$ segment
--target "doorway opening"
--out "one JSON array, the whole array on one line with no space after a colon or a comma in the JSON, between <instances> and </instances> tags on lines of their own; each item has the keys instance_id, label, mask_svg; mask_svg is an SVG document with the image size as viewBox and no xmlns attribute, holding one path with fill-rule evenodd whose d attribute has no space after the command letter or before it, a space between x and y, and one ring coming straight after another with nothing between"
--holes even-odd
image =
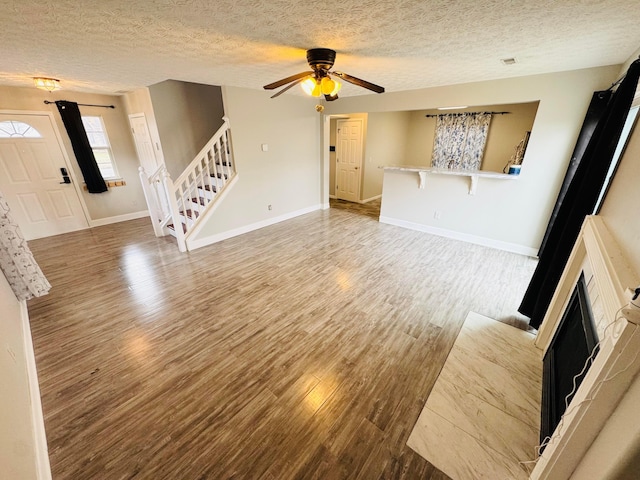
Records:
<instances>
[{"instance_id":1,"label":"doorway opening","mask_svg":"<svg viewBox=\"0 0 640 480\"><path fill-rule=\"evenodd\" d=\"M370 194L370 189L368 184L367 167L365 160L365 153L367 142L367 125L368 113L355 113L342 115L332 115L326 125L329 131L326 138L328 142L328 152L327 157L329 165L329 207L371 217L378 220L380 214L381 198L379 192L371 198L366 197Z\"/></svg>"}]
</instances>

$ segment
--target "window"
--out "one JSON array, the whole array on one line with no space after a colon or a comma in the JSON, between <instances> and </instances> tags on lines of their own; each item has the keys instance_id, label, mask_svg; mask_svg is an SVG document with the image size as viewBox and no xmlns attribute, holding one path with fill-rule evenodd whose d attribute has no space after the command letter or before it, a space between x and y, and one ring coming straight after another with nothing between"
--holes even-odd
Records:
<instances>
[{"instance_id":1,"label":"window","mask_svg":"<svg viewBox=\"0 0 640 480\"><path fill-rule=\"evenodd\" d=\"M640 105L632 105L626 120L609 169L597 203L594 209L594 214L598 214L610 187L628 142L631 132L635 126L638 115L640 109Z\"/></svg>"},{"instance_id":2,"label":"window","mask_svg":"<svg viewBox=\"0 0 640 480\"><path fill-rule=\"evenodd\" d=\"M100 171L104 179L113 179L118 177L117 171L110 147L109 141L102 118L98 116L82 116L82 121L86 131L88 139Z\"/></svg>"},{"instance_id":3,"label":"window","mask_svg":"<svg viewBox=\"0 0 640 480\"><path fill-rule=\"evenodd\" d=\"M23 122L19 121L10 121L6 121L0 122L0 138L11 138L15 137L22 138L42 138L41 134L34 128L27 124Z\"/></svg>"},{"instance_id":4,"label":"window","mask_svg":"<svg viewBox=\"0 0 640 480\"><path fill-rule=\"evenodd\" d=\"M437 168L456 170L479 170L484 153L486 141L492 116L491 112L464 112L466 113L441 114L437 115L436 127L432 157L432 167Z\"/></svg>"}]
</instances>

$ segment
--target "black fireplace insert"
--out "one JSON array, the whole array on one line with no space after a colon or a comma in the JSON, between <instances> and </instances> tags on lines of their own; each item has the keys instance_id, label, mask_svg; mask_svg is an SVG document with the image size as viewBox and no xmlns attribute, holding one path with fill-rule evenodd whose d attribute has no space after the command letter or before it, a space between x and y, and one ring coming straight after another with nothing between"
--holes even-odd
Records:
<instances>
[{"instance_id":1,"label":"black fireplace insert","mask_svg":"<svg viewBox=\"0 0 640 480\"><path fill-rule=\"evenodd\" d=\"M573 380L583 369L597 344L597 335L585 280L582 273L550 345L543 359L543 380L540 440L542 444L546 438L552 435L566 409L566 405L570 403L591 365L591 361L583 373L575 379L575 389Z\"/></svg>"}]
</instances>

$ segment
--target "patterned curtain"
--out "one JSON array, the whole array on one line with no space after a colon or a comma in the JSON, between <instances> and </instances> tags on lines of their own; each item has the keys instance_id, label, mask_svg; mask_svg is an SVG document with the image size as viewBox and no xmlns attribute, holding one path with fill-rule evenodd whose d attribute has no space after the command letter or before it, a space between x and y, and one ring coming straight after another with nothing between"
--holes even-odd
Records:
<instances>
[{"instance_id":1,"label":"patterned curtain","mask_svg":"<svg viewBox=\"0 0 640 480\"><path fill-rule=\"evenodd\" d=\"M46 295L51 287L35 260L18 226L11 217L8 204L0 192L0 267L13 290L18 300L27 300L31 298Z\"/></svg>"},{"instance_id":2,"label":"patterned curtain","mask_svg":"<svg viewBox=\"0 0 640 480\"><path fill-rule=\"evenodd\" d=\"M490 122L492 117L491 113L466 113L462 114L445 114L437 116L436 129L432 159L432 167L455 170L476 170L480 169Z\"/></svg>"}]
</instances>

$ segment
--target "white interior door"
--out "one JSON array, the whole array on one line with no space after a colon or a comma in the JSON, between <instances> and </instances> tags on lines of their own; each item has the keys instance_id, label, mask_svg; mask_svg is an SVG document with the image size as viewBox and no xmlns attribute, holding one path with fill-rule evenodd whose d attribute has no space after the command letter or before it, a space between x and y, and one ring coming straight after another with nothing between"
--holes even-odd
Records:
<instances>
[{"instance_id":1,"label":"white interior door","mask_svg":"<svg viewBox=\"0 0 640 480\"><path fill-rule=\"evenodd\" d=\"M359 200L360 192L363 136L363 123L362 119L346 119L342 120L338 120L337 125L336 137L337 141L336 156L336 198L355 202Z\"/></svg>"},{"instance_id":2,"label":"white interior door","mask_svg":"<svg viewBox=\"0 0 640 480\"><path fill-rule=\"evenodd\" d=\"M0 114L0 188L11 209L12 215L18 224L27 240L59 234L89 227L77 192L72 183L63 183L63 175L60 169L65 169L71 181L70 172L49 115L43 114Z\"/></svg>"},{"instance_id":3,"label":"white interior door","mask_svg":"<svg viewBox=\"0 0 640 480\"><path fill-rule=\"evenodd\" d=\"M156 156L145 115L142 113L138 114L129 115L129 119L136 149L141 166L145 169L146 174L149 176L155 172L158 167Z\"/></svg>"}]
</instances>

